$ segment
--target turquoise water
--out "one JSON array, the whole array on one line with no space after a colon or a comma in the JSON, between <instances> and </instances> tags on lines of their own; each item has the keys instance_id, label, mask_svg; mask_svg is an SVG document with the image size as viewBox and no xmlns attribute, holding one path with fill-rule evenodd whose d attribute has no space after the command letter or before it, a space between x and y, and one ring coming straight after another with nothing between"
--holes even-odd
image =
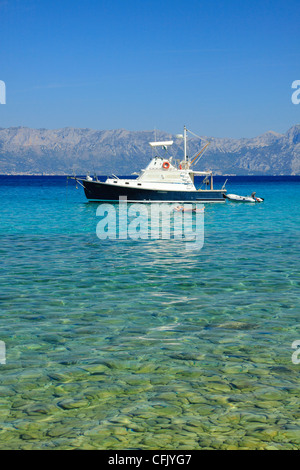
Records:
<instances>
[{"instance_id":1,"label":"turquoise water","mask_svg":"<svg viewBox=\"0 0 300 470\"><path fill-rule=\"evenodd\" d=\"M266 199L263 204L205 204L205 243L201 250L187 251L181 240L99 240L96 235L96 204L86 202L82 189L60 177L0 177L0 196L1 205L0 340L6 343L6 364L0 365L0 449L298 449L300 444L300 395L299 380L300 364L292 363L292 343L300 339L299 316L299 177L279 178L230 177L227 184L229 192L248 195L253 191ZM222 185L225 178L220 178L214 185Z\"/></svg>"}]
</instances>

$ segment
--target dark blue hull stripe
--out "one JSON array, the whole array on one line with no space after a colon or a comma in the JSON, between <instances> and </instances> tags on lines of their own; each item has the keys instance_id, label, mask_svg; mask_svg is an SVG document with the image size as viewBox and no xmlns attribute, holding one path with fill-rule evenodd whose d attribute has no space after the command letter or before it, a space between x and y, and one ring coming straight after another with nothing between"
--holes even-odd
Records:
<instances>
[{"instance_id":1,"label":"dark blue hull stripe","mask_svg":"<svg viewBox=\"0 0 300 470\"><path fill-rule=\"evenodd\" d=\"M87 199L95 201L118 202L120 196L127 197L128 202L189 202L225 202L224 194L227 192L224 190L214 190L192 191L162 191L137 188L130 188L118 187L98 182L90 182L81 180L84 187L85 194Z\"/></svg>"}]
</instances>

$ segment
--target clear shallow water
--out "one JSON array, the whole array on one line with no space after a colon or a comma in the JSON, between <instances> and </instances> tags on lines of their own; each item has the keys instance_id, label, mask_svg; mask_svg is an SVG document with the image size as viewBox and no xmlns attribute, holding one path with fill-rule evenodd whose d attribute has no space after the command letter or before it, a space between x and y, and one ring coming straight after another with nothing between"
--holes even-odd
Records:
<instances>
[{"instance_id":1,"label":"clear shallow water","mask_svg":"<svg viewBox=\"0 0 300 470\"><path fill-rule=\"evenodd\" d=\"M300 340L299 317L299 177L281 178L230 177L226 187L232 193L249 194L254 190L266 200L261 204L205 204L205 244L201 251L186 251L182 242L171 240L124 241L99 240L96 236L97 204L87 203L82 188L76 189L70 181L66 192L66 179L61 177L1 177L0 194L1 208L0 339L6 343L6 365L0 365L0 448L5 449L199 449L203 448L298 449L300 442L300 411L299 365L292 363L292 341ZM215 185L222 185L225 178L216 178Z\"/></svg>"}]
</instances>

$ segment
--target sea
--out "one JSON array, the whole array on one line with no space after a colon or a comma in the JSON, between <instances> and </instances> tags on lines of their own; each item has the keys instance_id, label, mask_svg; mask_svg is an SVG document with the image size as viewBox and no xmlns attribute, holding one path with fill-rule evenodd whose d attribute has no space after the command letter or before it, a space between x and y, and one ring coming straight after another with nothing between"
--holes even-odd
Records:
<instances>
[{"instance_id":1,"label":"sea","mask_svg":"<svg viewBox=\"0 0 300 470\"><path fill-rule=\"evenodd\" d=\"M63 176L0 176L0 445L1 449L105 450L296 449L300 449L300 339L299 316L300 312L299 279L300 176L215 176L215 188L225 185L229 194L249 195L254 191L265 200L261 203L244 203L204 204L204 242L200 249L187 250L187 240L171 238L101 238L97 234L99 204L88 202L81 186Z\"/></svg>"}]
</instances>

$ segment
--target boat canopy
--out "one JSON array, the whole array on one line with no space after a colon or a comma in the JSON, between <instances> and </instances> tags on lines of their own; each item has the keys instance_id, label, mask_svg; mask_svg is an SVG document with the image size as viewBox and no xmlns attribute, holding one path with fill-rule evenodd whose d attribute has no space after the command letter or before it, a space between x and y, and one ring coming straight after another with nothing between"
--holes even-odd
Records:
<instances>
[{"instance_id":1,"label":"boat canopy","mask_svg":"<svg viewBox=\"0 0 300 470\"><path fill-rule=\"evenodd\" d=\"M149 144L151 147L166 146L171 146L173 143L173 141L163 141L159 142L149 142Z\"/></svg>"}]
</instances>

